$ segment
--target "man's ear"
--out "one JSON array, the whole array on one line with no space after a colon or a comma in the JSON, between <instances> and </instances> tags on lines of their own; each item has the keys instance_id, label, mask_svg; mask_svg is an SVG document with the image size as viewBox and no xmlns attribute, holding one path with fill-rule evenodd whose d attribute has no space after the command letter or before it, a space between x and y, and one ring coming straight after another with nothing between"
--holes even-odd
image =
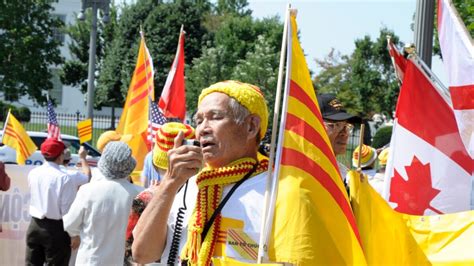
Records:
<instances>
[{"instance_id":1,"label":"man's ear","mask_svg":"<svg viewBox=\"0 0 474 266\"><path fill-rule=\"evenodd\" d=\"M256 115L253 114L249 116L249 120L247 124L247 130L249 134L249 137L253 138L259 134L260 130L260 122L261 124L260 118Z\"/></svg>"}]
</instances>

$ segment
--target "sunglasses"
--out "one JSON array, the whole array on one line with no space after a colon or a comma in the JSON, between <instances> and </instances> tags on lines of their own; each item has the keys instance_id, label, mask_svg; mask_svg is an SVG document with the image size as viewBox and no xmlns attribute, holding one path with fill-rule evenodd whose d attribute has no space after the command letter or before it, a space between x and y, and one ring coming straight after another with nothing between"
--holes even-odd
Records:
<instances>
[{"instance_id":1,"label":"sunglasses","mask_svg":"<svg viewBox=\"0 0 474 266\"><path fill-rule=\"evenodd\" d=\"M341 132L343 129L346 133L350 134L354 128L354 126L353 125L346 122L327 122L325 121L324 123L327 129L327 130L335 132Z\"/></svg>"}]
</instances>

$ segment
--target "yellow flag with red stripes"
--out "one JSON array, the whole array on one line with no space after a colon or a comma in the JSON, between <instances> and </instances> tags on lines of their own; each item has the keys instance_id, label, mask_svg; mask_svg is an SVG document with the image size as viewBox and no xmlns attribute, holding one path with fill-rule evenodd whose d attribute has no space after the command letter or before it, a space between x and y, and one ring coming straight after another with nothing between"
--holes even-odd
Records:
<instances>
[{"instance_id":1,"label":"yellow flag with red stripes","mask_svg":"<svg viewBox=\"0 0 474 266\"><path fill-rule=\"evenodd\" d=\"M142 169L144 158L148 151L146 135L143 139L142 134L147 131L149 118L149 102L154 99L154 76L152 59L146 46L143 34L141 38L137 62L129 88L123 110L116 132L123 135L133 135L132 140L128 142L128 144L132 150L132 153L137 162L136 170Z\"/></svg>"},{"instance_id":2,"label":"yellow flag with red stripes","mask_svg":"<svg viewBox=\"0 0 474 266\"><path fill-rule=\"evenodd\" d=\"M270 261L287 262L297 265L362 265L366 264L358 229L330 142L324 127L322 118L306 61L297 36L298 31L294 12L290 17L290 24L288 28L287 82L283 103L283 112L275 166L275 170L279 177L278 190L268 253Z\"/></svg>"},{"instance_id":3,"label":"yellow flag with red stripes","mask_svg":"<svg viewBox=\"0 0 474 266\"><path fill-rule=\"evenodd\" d=\"M77 125L78 131L78 136L81 144L88 141L92 139L92 120L90 119L85 119L87 120L79 121Z\"/></svg>"},{"instance_id":4,"label":"yellow flag with red stripes","mask_svg":"<svg viewBox=\"0 0 474 266\"><path fill-rule=\"evenodd\" d=\"M31 156L31 154L37 150L37 146L35 144L29 136L19 121L18 121L9 110L5 124L2 141L2 143L16 150L16 160L19 165L24 165L27 158Z\"/></svg>"}]
</instances>

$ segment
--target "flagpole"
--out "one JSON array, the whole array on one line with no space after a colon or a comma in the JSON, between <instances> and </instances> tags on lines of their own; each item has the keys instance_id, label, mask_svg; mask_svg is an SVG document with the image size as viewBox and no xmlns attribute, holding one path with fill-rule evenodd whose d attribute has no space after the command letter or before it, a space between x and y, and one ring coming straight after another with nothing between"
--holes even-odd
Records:
<instances>
[{"instance_id":1,"label":"flagpole","mask_svg":"<svg viewBox=\"0 0 474 266\"><path fill-rule=\"evenodd\" d=\"M364 139L365 128L365 124L361 124L360 130L359 143L359 151L357 165L357 171L361 172L361 160L362 150Z\"/></svg>"},{"instance_id":2,"label":"flagpole","mask_svg":"<svg viewBox=\"0 0 474 266\"><path fill-rule=\"evenodd\" d=\"M277 174L273 175L272 167L275 159L277 130L279 115L279 111L281 103L281 94L283 79L288 35L287 37L290 10L291 4L288 4L286 10L282 41L280 56L279 71L278 75L276 96L273 115L272 134L271 138L270 153L268 171L265 194L264 205L261 222L261 226L259 243L257 263L261 264L264 256L268 249L267 245L268 243L268 237L270 229L269 220L272 217L275 206L274 201L270 200L272 196L276 194L277 190L276 180Z\"/></svg>"},{"instance_id":3,"label":"flagpole","mask_svg":"<svg viewBox=\"0 0 474 266\"><path fill-rule=\"evenodd\" d=\"M397 70L397 65L396 65L394 57L390 55L391 61L394 68L396 77L397 77L399 86L401 86L402 82L402 80ZM387 46L389 50L389 54L390 52L390 44L392 43L391 40L391 36L389 35L386 36L387 40Z\"/></svg>"}]
</instances>

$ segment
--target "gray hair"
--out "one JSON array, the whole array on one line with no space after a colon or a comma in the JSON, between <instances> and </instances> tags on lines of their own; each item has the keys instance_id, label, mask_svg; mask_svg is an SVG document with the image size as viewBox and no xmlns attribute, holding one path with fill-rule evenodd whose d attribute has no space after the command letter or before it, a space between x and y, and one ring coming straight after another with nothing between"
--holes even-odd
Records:
<instances>
[{"instance_id":1,"label":"gray hair","mask_svg":"<svg viewBox=\"0 0 474 266\"><path fill-rule=\"evenodd\" d=\"M242 105L235 99L231 97L230 96L229 104L229 108L231 112L232 116L234 120L238 125L242 125L245 119L250 113L248 109Z\"/></svg>"},{"instance_id":2,"label":"gray hair","mask_svg":"<svg viewBox=\"0 0 474 266\"><path fill-rule=\"evenodd\" d=\"M250 111L236 100L232 97L230 97L229 104L229 108L231 112L233 119L234 120L236 124L241 125L244 123L245 118L249 115L250 115ZM261 138L260 137L260 131L259 131L256 137L257 144L260 143Z\"/></svg>"}]
</instances>

